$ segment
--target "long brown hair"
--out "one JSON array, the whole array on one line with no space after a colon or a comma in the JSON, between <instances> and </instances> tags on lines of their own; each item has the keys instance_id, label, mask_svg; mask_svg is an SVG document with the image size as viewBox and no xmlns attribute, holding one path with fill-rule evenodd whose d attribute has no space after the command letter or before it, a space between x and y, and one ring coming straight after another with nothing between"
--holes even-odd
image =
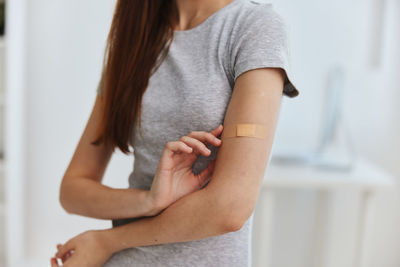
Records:
<instances>
[{"instance_id":1,"label":"long brown hair","mask_svg":"<svg viewBox=\"0 0 400 267\"><path fill-rule=\"evenodd\" d=\"M97 137L91 144L96 145L103 143L114 150L116 146L125 154L130 153L129 144L136 122L141 126L141 107L142 97L147 87L150 76L154 73L166 56L172 40L177 16L176 4L174 0L118 0L116 5L110 30L108 36L103 60L102 89L103 104L104 108L97 131Z\"/></svg>"}]
</instances>

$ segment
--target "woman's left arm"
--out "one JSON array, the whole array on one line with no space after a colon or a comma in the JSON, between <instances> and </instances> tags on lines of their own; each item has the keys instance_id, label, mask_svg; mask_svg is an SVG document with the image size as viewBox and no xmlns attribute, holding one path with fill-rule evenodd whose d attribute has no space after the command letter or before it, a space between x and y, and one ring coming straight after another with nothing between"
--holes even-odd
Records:
<instances>
[{"instance_id":1,"label":"woman's left arm","mask_svg":"<svg viewBox=\"0 0 400 267\"><path fill-rule=\"evenodd\" d=\"M107 246L106 250L111 253L132 247L197 240L239 230L254 211L269 158L279 115L280 105L282 98L285 71L279 68L261 68L245 72L237 78L230 102L228 106L224 120L224 125L240 123L262 124L269 128L267 137L263 139L244 136L224 139L218 150L213 177L207 186L176 201L156 216L143 218L134 222L114 228L94 231L96 239ZM57 255L59 257L74 247L68 241L59 251Z\"/></svg>"}]
</instances>

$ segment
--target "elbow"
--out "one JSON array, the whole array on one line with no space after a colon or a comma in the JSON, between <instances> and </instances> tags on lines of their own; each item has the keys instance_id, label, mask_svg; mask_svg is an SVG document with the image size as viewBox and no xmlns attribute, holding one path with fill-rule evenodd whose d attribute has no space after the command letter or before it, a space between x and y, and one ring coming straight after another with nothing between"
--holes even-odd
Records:
<instances>
[{"instance_id":1,"label":"elbow","mask_svg":"<svg viewBox=\"0 0 400 267\"><path fill-rule=\"evenodd\" d=\"M214 192L209 194L207 197L211 202L209 206L214 207L213 209L208 209L211 213L209 218L217 218L218 224L224 233L240 231L244 225L253 212L255 206L245 201L239 200L239 198L232 199L232 198L218 192L205 188L205 191Z\"/></svg>"},{"instance_id":2,"label":"elbow","mask_svg":"<svg viewBox=\"0 0 400 267\"><path fill-rule=\"evenodd\" d=\"M61 206L68 214L72 214L73 212L70 205L68 195L65 189L62 184L61 184L59 192L59 202Z\"/></svg>"},{"instance_id":3,"label":"elbow","mask_svg":"<svg viewBox=\"0 0 400 267\"><path fill-rule=\"evenodd\" d=\"M65 194L61 191L63 190L60 190L59 197L59 202L62 208L68 213L72 213L70 209L69 208L68 202L66 196L65 198Z\"/></svg>"},{"instance_id":4,"label":"elbow","mask_svg":"<svg viewBox=\"0 0 400 267\"><path fill-rule=\"evenodd\" d=\"M223 218L224 230L225 228L227 232L234 232L238 231L242 228L253 212L254 209L249 206L243 207L243 205L237 205L231 207L233 208L225 209L226 212L220 214L224 214Z\"/></svg>"},{"instance_id":5,"label":"elbow","mask_svg":"<svg viewBox=\"0 0 400 267\"><path fill-rule=\"evenodd\" d=\"M241 221L239 221L232 219L225 219L224 226L225 231L228 232L234 232L238 231L242 228L243 224Z\"/></svg>"}]
</instances>

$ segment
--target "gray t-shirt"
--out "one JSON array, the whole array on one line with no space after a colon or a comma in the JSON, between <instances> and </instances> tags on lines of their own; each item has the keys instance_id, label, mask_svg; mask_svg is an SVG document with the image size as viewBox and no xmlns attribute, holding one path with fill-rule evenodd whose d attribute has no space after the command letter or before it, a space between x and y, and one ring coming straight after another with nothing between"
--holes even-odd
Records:
<instances>
[{"instance_id":1,"label":"gray t-shirt","mask_svg":"<svg viewBox=\"0 0 400 267\"><path fill-rule=\"evenodd\" d=\"M142 100L142 136L135 129L131 141L134 154L134 168L128 179L130 188L150 189L160 158L166 142L176 140L194 130L210 131L223 122L226 110L230 100L236 78L242 73L252 69L267 67L283 68L287 73L284 90L284 95L291 97L297 96L298 92L290 80L290 74L288 58L287 31L281 16L274 10L272 5L245 0L235 0L213 14L195 28L183 31L176 31L168 55L157 70L150 78L149 83ZM253 214L239 231L194 241L163 244L130 248L115 253L103 267L152 266L150 267L186 266L251 267L251 230ZM218 148L208 145L212 152L209 157L200 155L193 165L193 173L200 173L216 156ZM113 227L136 220L135 219L113 220ZM102 93L101 81L97 90Z\"/></svg>"}]
</instances>

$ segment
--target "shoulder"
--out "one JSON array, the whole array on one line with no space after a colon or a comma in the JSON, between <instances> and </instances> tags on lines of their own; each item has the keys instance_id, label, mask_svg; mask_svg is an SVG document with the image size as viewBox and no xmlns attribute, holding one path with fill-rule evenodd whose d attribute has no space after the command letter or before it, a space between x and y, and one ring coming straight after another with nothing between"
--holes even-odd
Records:
<instances>
[{"instance_id":1,"label":"shoulder","mask_svg":"<svg viewBox=\"0 0 400 267\"><path fill-rule=\"evenodd\" d=\"M245 34L251 33L260 34L267 32L271 34L285 34L286 30L286 23L282 15L277 11L272 3L259 2L250 0L235 0L240 2L240 4L236 14L235 15L237 19L236 21L235 30L238 36Z\"/></svg>"},{"instance_id":2,"label":"shoulder","mask_svg":"<svg viewBox=\"0 0 400 267\"><path fill-rule=\"evenodd\" d=\"M268 50L270 54L271 52L280 50L288 45L288 34L286 22L281 14L277 12L273 4L248 0L234 0L239 1L236 10L230 15L235 16L234 26L231 31L230 44L231 49L230 52L232 56L236 56L237 52L241 50Z\"/></svg>"},{"instance_id":3,"label":"shoulder","mask_svg":"<svg viewBox=\"0 0 400 267\"><path fill-rule=\"evenodd\" d=\"M229 46L230 72L234 82L243 73L253 69L270 67L277 68L282 68L286 73L284 93L290 96L295 96L299 93L290 80L291 75L290 66L289 37L288 36L287 25L282 15L277 12L272 4L268 3L262 3L249 0L234 0L240 1L235 13L236 17L235 24L231 33Z\"/></svg>"}]
</instances>

